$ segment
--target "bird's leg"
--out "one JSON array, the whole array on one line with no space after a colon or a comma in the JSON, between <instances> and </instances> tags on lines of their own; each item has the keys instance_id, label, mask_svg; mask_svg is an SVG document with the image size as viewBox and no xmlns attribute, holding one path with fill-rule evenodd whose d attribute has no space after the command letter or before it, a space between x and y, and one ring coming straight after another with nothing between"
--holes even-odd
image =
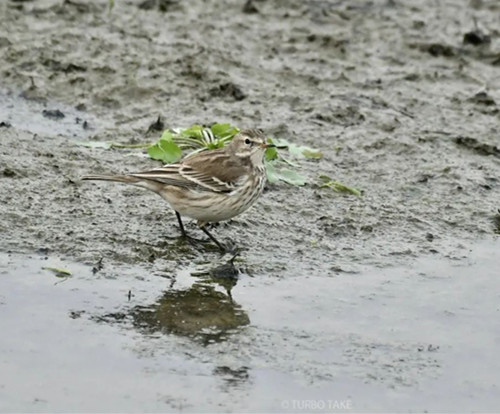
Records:
<instances>
[{"instance_id":1,"label":"bird's leg","mask_svg":"<svg viewBox=\"0 0 500 414\"><path fill-rule=\"evenodd\" d=\"M186 233L180 214L175 210L176 217L177 217L181 234L184 239L193 244L200 243L201 241L190 236ZM200 228L218 247L222 252L228 251L205 227L207 223L201 222L197 222Z\"/></svg>"},{"instance_id":2,"label":"bird's leg","mask_svg":"<svg viewBox=\"0 0 500 414\"><path fill-rule=\"evenodd\" d=\"M176 216L178 220L180 232L181 232L181 237L193 246L198 245L204 241L202 241L190 236L186 233L180 214L176 211L175 212Z\"/></svg>"},{"instance_id":3,"label":"bird's leg","mask_svg":"<svg viewBox=\"0 0 500 414\"><path fill-rule=\"evenodd\" d=\"M183 237L187 238L187 235L184 228L182 220L180 215L176 210L175 213L178 220L180 230Z\"/></svg>"},{"instance_id":4,"label":"bird's leg","mask_svg":"<svg viewBox=\"0 0 500 414\"><path fill-rule=\"evenodd\" d=\"M206 225L207 223L202 222L198 222L198 224L201 230L217 245L222 252L226 252L228 250L206 229Z\"/></svg>"}]
</instances>

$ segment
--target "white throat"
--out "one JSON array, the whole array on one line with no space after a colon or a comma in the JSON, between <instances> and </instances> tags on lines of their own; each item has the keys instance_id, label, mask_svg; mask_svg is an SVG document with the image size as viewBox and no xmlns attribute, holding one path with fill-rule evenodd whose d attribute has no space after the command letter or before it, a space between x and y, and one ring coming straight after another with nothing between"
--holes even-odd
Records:
<instances>
[{"instance_id":1,"label":"white throat","mask_svg":"<svg viewBox=\"0 0 500 414\"><path fill-rule=\"evenodd\" d=\"M258 149L257 149L252 152L249 155L248 152L239 152L235 153L236 156L244 158L249 156L250 160L253 167L259 167L264 165L263 162L263 158L264 154L262 150Z\"/></svg>"},{"instance_id":2,"label":"white throat","mask_svg":"<svg viewBox=\"0 0 500 414\"><path fill-rule=\"evenodd\" d=\"M258 167L263 165L263 152L260 150L255 150L250 156L251 162L254 167Z\"/></svg>"}]
</instances>

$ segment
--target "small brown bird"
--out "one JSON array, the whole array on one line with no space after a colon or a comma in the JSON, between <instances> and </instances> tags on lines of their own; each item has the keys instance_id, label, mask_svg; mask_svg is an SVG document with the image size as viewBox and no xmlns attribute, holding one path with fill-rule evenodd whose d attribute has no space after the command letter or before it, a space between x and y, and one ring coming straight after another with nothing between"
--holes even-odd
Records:
<instances>
[{"instance_id":1,"label":"small brown bird","mask_svg":"<svg viewBox=\"0 0 500 414\"><path fill-rule=\"evenodd\" d=\"M184 158L181 162L142 172L113 176L91 175L81 178L85 180L98 180L122 182L152 190L166 200L176 213L182 235L187 238L181 216L186 216L197 220L200 228L222 251L227 250L206 229L207 223L227 220L240 214L252 206L263 191L266 180L266 172L263 160L266 149L275 145L266 143L262 130L257 129L241 130L226 147L210 151L204 151Z\"/></svg>"}]
</instances>

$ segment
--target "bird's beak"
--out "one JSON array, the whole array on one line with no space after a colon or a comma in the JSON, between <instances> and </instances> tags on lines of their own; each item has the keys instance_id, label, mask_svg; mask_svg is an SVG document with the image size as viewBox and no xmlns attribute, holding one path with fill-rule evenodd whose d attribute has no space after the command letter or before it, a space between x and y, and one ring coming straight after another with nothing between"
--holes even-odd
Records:
<instances>
[{"instance_id":1,"label":"bird's beak","mask_svg":"<svg viewBox=\"0 0 500 414\"><path fill-rule=\"evenodd\" d=\"M261 146L260 147L265 149L270 148L275 148L276 146L277 145L267 143L263 143L259 145Z\"/></svg>"}]
</instances>

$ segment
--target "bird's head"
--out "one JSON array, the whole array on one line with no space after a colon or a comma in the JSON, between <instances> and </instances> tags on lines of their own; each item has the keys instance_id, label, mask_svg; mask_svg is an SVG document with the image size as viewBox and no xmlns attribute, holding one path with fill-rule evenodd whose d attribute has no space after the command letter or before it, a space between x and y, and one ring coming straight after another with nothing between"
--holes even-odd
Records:
<instances>
[{"instance_id":1,"label":"bird's head","mask_svg":"<svg viewBox=\"0 0 500 414\"><path fill-rule=\"evenodd\" d=\"M236 134L230 144L231 149L236 156L243 158L250 158L253 165L258 165L262 164L263 157L267 148L276 146L273 144L266 143L266 138L262 130L258 129L246 129L248 130L243 130Z\"/></svg>"}]
</instances>

